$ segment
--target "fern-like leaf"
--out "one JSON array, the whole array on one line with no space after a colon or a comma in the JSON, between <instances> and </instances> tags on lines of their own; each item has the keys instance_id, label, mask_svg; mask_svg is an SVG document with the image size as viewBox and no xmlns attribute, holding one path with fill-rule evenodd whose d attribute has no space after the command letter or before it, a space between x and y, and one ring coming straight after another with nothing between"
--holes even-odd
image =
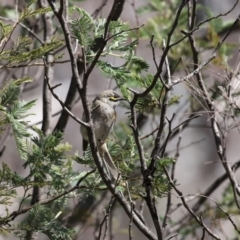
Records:
<instances>
[{"instance_id":1,"label":"fern-like leaf","mask_svg":"<svg viewBox=\"0 0 240 240\"><path fill-rule=\"evenodd\" d=\"M4 84L3 88L0 91L0 103L2 106L6 106L10 104L10 105L12 104L19 99L21 91L21 86L22 84L27 82L31 82L31 79L28 77L20 79L13 81L12 81L9 83Z\"/></svg>"},{"instance_id":2,"label":"fern-like leaf","mask_svg":"<svg viewBox=\"0 0 240 240\"><path fill-rule=\"evenodd\" d=\"M27 124L24 120L24 118L32 114L27 113L27 112L35 103L35 101L32 101L28 103L22 102L18 102L13 105L11 109L4 113L6 117L6 122L10 124L11 124L13 131L17 147L18 150L21 158L23 159L27 159L27 150L26 137L29 137L30 135L27 130Z\"/></svg>"},{"instance_id":3,"label":"fern-like leaf","mask_svg":"<svg viewBox=\"0 0 240 240\"><path fill-rule=\"evenodd\" d=\"M93 42L91 34L92 33L94 32L94 23L92 18L87 12L80 8L76 7L72 8L77 11L81 17L71 22L71 29L73 34L76 39L78 39L80 45L86 49L88 51Z\"/></svg>"}]
</instances>

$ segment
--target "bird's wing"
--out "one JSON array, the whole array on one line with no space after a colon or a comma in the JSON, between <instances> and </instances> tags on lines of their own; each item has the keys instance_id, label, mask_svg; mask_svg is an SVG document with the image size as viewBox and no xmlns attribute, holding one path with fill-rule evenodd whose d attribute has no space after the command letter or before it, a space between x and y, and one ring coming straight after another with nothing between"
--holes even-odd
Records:
<instances>
[{"instance_id":1,"label":"bird's wing","mask_svg":"<svg viewBox=\"0 0 240 240\"><path fill-rule=\"evenodd\" d=\"M82 141L82 145L83 151L86 151L88 146L88 141L83 139Z\"/></svg>"},{"instance_id":2,"label":"bird's wing","mask_svg":"<svg viewBox=\"0 0 240 240\"><path fill-rule=\"evenodd\" d=\"M88 146L88 141L83 138L82 139L82 147L83 151L86 151ZM85 118L85 114L83 111L82 120L85 121L86 121ZM92 103L88 104L89 108L91 109L92 107ZM84 128L86 127L82 126L80 127Z\"/></svg>"}]
</instances>

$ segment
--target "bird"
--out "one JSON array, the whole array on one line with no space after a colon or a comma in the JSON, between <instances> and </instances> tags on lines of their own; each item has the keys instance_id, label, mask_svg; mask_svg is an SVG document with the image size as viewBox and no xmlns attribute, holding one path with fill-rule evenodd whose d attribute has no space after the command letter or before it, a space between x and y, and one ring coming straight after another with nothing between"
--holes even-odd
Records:
<instances>
[{"instance_id":1,"label":"bird","mask_svg":"<svg viewBox=\"0 0 240 240\"><path fill-rule=\"evenodd\" d=\"M112 90L105 90L97 95L90 105L90 113L93 124L93 127L98 149L101 157L104 159L107 166L107 169L114 181L118 180L120 175L118 169L114 163L110 154L107 147L106 141L110 134L113 129L114 124L116 120L117 115L115 109L115 108L121 101L126 99L121 97L116 91ZM88 135L86 127L82 125L80 127L81 134L83 138L83 151L86 151L88 144ZM86 123L86 118L83 112L82 120Z\"/></svg>"}]
</instances>

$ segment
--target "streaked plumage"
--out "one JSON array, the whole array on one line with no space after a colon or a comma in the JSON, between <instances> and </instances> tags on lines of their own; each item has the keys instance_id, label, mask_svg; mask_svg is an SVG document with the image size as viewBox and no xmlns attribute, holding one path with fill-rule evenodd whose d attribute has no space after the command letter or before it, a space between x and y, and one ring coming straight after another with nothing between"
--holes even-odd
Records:
<instances>
[{"instance_id":1,"label":"streaked plumage","mask_svg":"<svg viewBox=\"0 0 240 240\"><path fill-rule=\"evenodd\" d=\"M116 113L115 108L123 98L116 92L112 90L106 90L97 95L93 101L90 106L91 112L91 116L93 123L95 135L100 154L104 158L108 165L111 169L111 173L116 180L118 173L117 168L114 163L107 149L105 142L111 132L113 128L114 123L116 120ZM82 125L80 128L83 139L83 151L87 150L88 142L88 137L86 128ZM84 113L81 120L86 121Z\"/></svg>"}]
</instances>

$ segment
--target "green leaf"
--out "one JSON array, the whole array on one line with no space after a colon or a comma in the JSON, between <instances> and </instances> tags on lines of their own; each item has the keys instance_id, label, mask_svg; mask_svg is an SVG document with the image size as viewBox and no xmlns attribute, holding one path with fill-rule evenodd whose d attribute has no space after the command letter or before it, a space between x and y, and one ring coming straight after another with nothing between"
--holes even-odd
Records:
<instances>
[{"instance_id":1,"label":"green leaf","mask_svg":"<svg viewBox=\"0 0 240 240\"><path fill-rule=\"evenodd\" d=\"M43 8L39 8L35 10L33 10L28 8L24 9L25 10L21 13L20 17L20 21L22 21L27 18L32 17L36 15L41 15L49 12L53 12L52 11L51 7L41 7Z\"/></svg>"},{"instance_id":2,"label":"green leaf","mask_svg":"<svg viewBox=\"0 0 240 240\"><path fill-rule=\"evenodd\" d=\"M11 66L15 64L19 64L28 61L28 62L39 58L42 58L42 56L52 51L57 49L63 45L63 41L61 40L56 39L52 39L50 43L45 44L45 45L38 48L36 48L30 51L18 51L18 46L16 46L15 50L2 52L1 56L0 54L0 59L10 62L9 63L5 65L10 66Z\"/></svg>"},{"instance_id":3,"label":"green leaf","mask_svg":"<svg viewBox=\"0 0 240 240\"><path fill-rule=\"evenodd\" d=\"M76 10L81 17L75 20L72 20L72 22L70 24L72 32L75 38L78 39L80 45L88 52L93 42L91 34L94 30L94 24L93 20L89 14L84 10L78 7L73 7L73 10Z\"/></svg>"},{"instance_id":4,"label":"green leaf","mask_svg":"<svg viewBox=\"0 0 240 240\"><path fill-rule=\"evenodd\" d=\"M25 101L21 101L14 104L11 109L10 112L11 115L16 119L22 119L34 114L26 112L29 110L35 105L36 101L37 100L32 100L34 101L31 101L27 103Z\"/></svg>"},{"instance_id":5,"label":"green leaf","mask_svg":"<svg viewBox=\"0 0 240 240\"><path fill-rule=\"evenodd\" d=\"M131 59L131 62L138 67L138 70L141 71L145 70L146 72L149 68L149 64L142 58L137 56L133 56Z\"/></svg>"},{"instance_id":6,"label":"green leaf","mask_svg":"<svg viewBox=\"0 0 240 240\"><path fill-rule=\"evenodd\" d=\"M12 104L19 99L21 91L21 85L24 83L30 82L32 81L31 78L27 77L23 78L8 82L10 83L5 83L0 91L0 104L3 106L7 106L8 104Z\"/></svg>"},{"instance_id":7,"label":"green leaf","mask_svg":"<svg viewBox=\"0 0 240 240\"><path fill-rule=\"evenodd\" d=\"M178 96L177 95L173 96L169 101L168 104L170 107L170 105L179 103L179 99L183 96Z\"/></svg>"},{"instance_id":8,"label":"green leaf","mask_svg":"<svg viewBox=\"0 0 240 240\"><path fill-rule=\"evenodd\" d=\"M27 125L24 121L19 121L19 119L15 119L11 114L7 113L5 113L7 121L11 124L17 147L18 150L21 158L26 160L27 158L27 148L26 137L28 137L31 135L27 132L26 128L26 124Z\"/></svg>"},{"instance_id":9,"label":"green leaf","mask_svg":"<svg viewBox=\"0 0 240 240\"><path fill-rule=\"evenodd\" d=\"M27 124L24 120L24 118L32 114L26 112L35 104L35 100L28 103L26 103L23 101L14 103L11 109L6 111L4 113L6 117L6 122L11 124L16 142L17 148L19 152L22 159L27 159L27 140L26 138L30 136L26 128Z\"/></svg>"}]
</instances>

